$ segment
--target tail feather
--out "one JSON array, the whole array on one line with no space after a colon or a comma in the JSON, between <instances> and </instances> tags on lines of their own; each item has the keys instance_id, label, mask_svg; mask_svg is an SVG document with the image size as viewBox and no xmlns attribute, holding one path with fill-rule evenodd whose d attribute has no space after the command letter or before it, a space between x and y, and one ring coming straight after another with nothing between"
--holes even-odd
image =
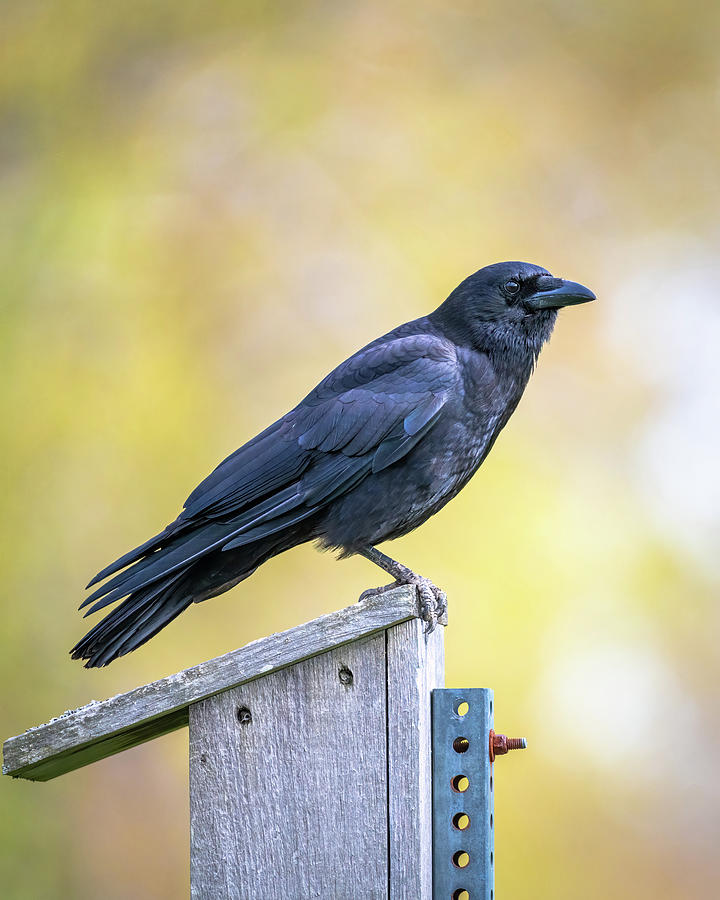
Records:
<instances>
[{"instance_id":1,"label":"tail feather","mask_svg":"<svg viewBox=\"0 0 720 900\"><path fill-rule=\"evenodd\" d=\"M86 660L86 668L102 667L143 644L184 611L193 601L192 593L183 582L182 573L163 579L162 583L134 592L88 632L70 651L72 658Z\"/></svg>"},{"instance_id":2,"label":"tail feather","mask_svg":"<svg viewBox=\"0 0 720 900\"><path fill-rule=\"evenodd\" d=\"M304 497L297 485L293 484L269 499L227 522L210 521L171 536L167 542L150 553L140 554L142 547L134 551L143 557L99 587L81 604L80 610L94 602L89 612L94 612L123 597L186 567L215 550L258 541L312 515L318 507L303 505ZM300 512L288 518L287 511L299 508Z\"/></svg>"},{"instance_id":3,"label":"tail feather","mask_svg":"<svg viewBox=\"0 0 720 900\"><path fill-rule=\"evenodd\" d=\"M225 524L206 524L166 544L107 581L82 602L80 610L97 600L89 612L94 612L119 599L185 567L195 559L205 554L221 544L226 537L229 530Z\"/></svg>"},{"instance_id":4,"label":"tail feather","mask_svg":"<svg viewBox=\"0 0 720 900\"><path fill-rule=\"evenodd\" d=\"M284 448L269 466L260 487L249 484L247 471L241 484L252 499L243 496L244 506L236 507L237 497L233 491L232 502L226 497L226 482L240 458L234 454L193 494L181 516L160 533L106 567L90 582L95 589L80 606L89 615L117 601L121 601L71 649L72 658L85 660L87 668L104 666L145 643L192 604L223 592L245 578L271 556L316 537L316 519L327 496L332 497L347 484L354 484L369 471L369 460L362 458L348 462L331 457L321 460L314 471L305 473L309 457L296 448L291 452ZM197 504L203 505L204 516L194 520L191 514ZM277 480L270 495L265 494L269 478ZM281 471L287 476L282 487L279 480Z\"/></svg>"},{"instance_id":5,"label":"tail feather","mask_svg":"<svg viewBox=\"0 0 720 900\"><path fill-rule=\"evenodd\" d=\"M168 526L164 530L132 550L126 553L97 573L87 585L88 589L132 563L136 562L154 551L172 536L176 536L179 530L177 521Z\"/></svg>"},{"instance_id":6,"label":"tail feather","mask_svg":"<svg viewBox=\"0 0 720 900\"><path fill-rule=\"evenodd\" d=\"M141 646L177 617L194 602L199 602L223 592L252 574L258 566L274 555L311 538L310 534L289 529L280 536L274 535L250 545L227 551L216 551L208 557L194 562L179 571L168 574L150 584L133 591L85 635L70 651L72 658L86 660L86 668L101 667Z\"/></svg>"}]
</instances>

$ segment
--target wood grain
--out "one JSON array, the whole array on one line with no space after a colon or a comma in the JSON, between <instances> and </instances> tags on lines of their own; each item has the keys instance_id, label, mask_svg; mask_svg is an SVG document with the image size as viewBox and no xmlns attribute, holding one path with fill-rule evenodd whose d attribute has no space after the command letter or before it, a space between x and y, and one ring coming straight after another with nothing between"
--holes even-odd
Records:
<instances>
[{"instance_id":1,"label":"wood grain","mask_svg":"<svg viewBox=\"0 0 720 900\"><path fill-rule=\"evenodd\" d=\"M388 885L386 747L385 638L382 634L309 659L282 671L191 706L190 715L191 880L193 900L263 900L267 898L386 898Z\"/></svg>"},{"instance_id":2,"label":"wood grain","mask_svg":"<svg viewBox=\"0 0 720 900\"><path fill-rule=\"evenodd\" d=\"M184 726L188 724L188 707L192 704L298 662L373 634L417 616L417 603L414 588L400 587L381 596L377 596L283 632L260 639L234 651L160 680L104 701L91 703L6 741L3 747L3 774L39 781L45 781Z\"/></svg>"}]
</instances>

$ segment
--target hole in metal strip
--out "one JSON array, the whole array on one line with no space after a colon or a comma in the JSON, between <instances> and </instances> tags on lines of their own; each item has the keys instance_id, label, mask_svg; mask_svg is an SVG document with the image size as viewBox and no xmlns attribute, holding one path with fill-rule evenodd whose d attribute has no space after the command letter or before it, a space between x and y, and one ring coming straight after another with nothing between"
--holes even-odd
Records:
<instances>
[{"instance_id":1,"label":"hole in metal strip","mask_svg":"<svg viewBox=\"0 0 720 900\"><path fill-rule=\"evenodd\" d=\"M452 823L454 828L460 831L464 831L469 827L470 823L470 818L468 814L464 812L460 812L455 814L452 819Z\"/></svg>"},{"instance_id":2,"label":"hole in metal strip","mask_svg":"<svg viewBox=\"0 0 720 900\"><path fill-rule=\"evenodd\" d=\"M458 793L463 793L468 790L470 783L468 777L463 774L454 776L451 780L451 786L452 790Z\"/></svg>"},{"instance_id":3,"label":"hole in metal strip","mask_svg":"<svg viewBox=\"0 0 720 900\"><path fill-rule=\"evenodd\" d=\"M464 700L459 700L455 705L455 711L456 715L462 717L466 716L469 710L469 703Z\"/></svg>"},{"instance_id":4,"label":"hole in metal strip","mask_svg":"<svg viewBox=\"0 0 720 900\"><path fill-rule=\"evenodd\" d=\"M470 745L469 741L466 737L460 736L455 738L453 742L453 749L458 753L464 753L468 750Z\"/></svg>"}]
</instances>

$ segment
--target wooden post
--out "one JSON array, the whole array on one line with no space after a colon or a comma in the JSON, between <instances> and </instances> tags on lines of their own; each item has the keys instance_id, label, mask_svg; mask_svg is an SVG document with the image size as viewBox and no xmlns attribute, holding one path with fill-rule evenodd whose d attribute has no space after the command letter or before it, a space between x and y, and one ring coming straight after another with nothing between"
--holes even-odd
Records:
<instances>
[{"instance_id":1,"label":"wooden post","mask_svg":"<svg viewBox=\"0 0 720 900\"><path fill-rule=\"evenodd\" d=\"M414 619L194 705L190 713L191 871L193 900L280 897L405 897L431 900L431 826L430 689L442 679L442 630L425 637L422 621Z\"/></svg>"},{"instance_id":2,"label":"wooden post","mask_svg":"<svg viewBox=\"0 0 720 900\"><path fill-rule=\"evenodd\" d=\"M426 635L413 588L400 588L254 643L216 659L106 701L89 704L4 743L4 774L44 781L188 724L190 728L191 879L193 900L266 900L271 897L396 898L432 900L431 690L443 685L443 628Z\"/></svg>"}]
</instances>

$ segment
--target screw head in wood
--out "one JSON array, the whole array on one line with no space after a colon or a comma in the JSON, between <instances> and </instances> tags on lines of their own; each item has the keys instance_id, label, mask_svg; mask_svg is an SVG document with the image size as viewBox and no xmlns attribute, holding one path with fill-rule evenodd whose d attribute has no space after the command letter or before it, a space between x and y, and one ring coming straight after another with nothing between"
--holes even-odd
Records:
<instances>
[{"instance_id":1,"label":"screw head in wood","mask_svg":"<svg viewBox=\"0 0 720 900\"><path fill-rule=\"evenodd\" d=\"M237 721L241 725L249 725L252 721L252 716L251 712L249 708L245 706L237 707L236 714Z\"/></svg>"}]
</instances>

